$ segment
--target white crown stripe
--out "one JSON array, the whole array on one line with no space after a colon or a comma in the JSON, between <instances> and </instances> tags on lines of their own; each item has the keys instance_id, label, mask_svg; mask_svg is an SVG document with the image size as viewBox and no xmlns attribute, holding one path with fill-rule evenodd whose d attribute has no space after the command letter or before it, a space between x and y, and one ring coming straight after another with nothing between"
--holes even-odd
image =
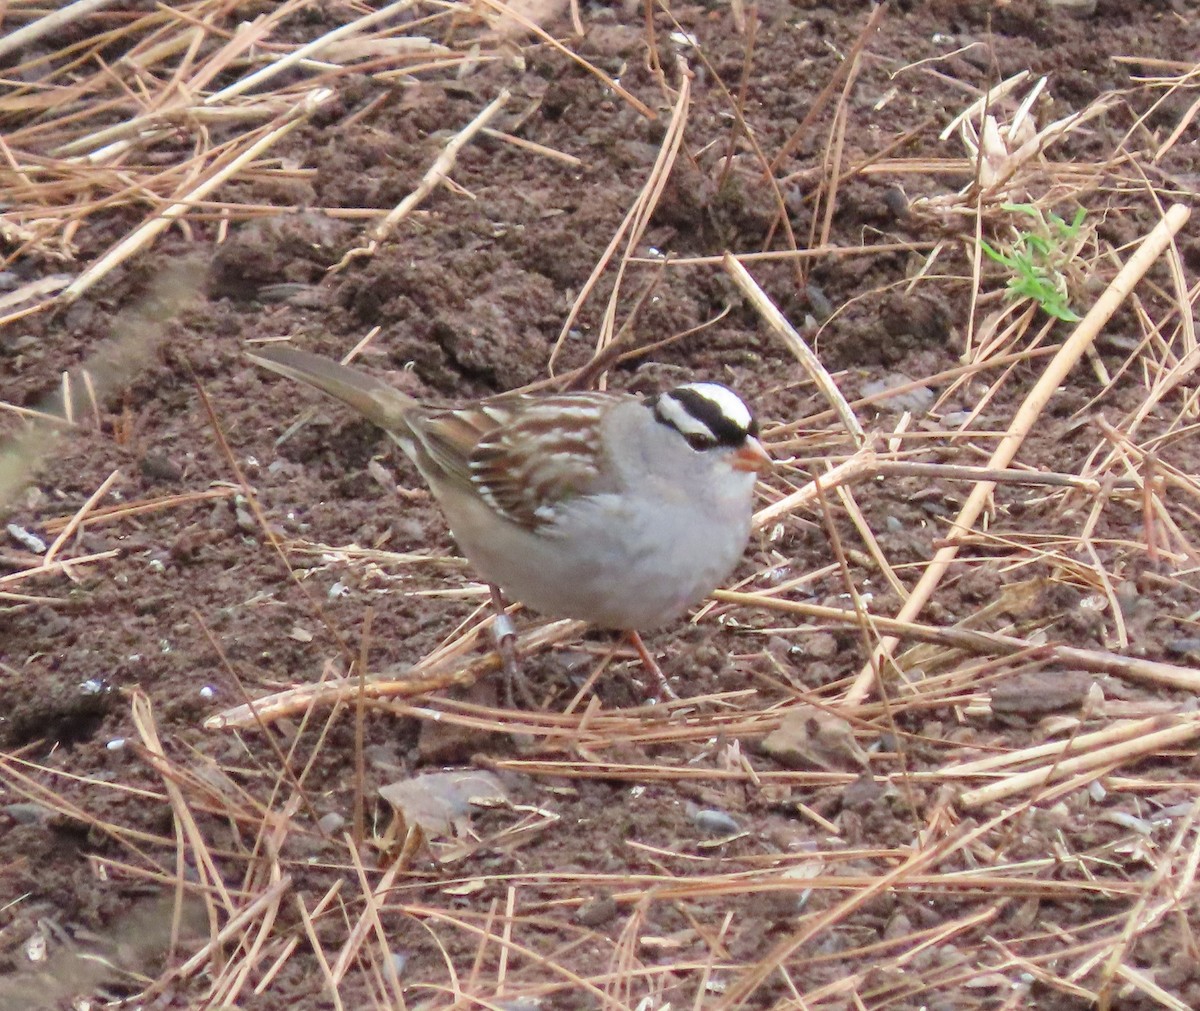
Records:
<instances>
[{"instance_id":1,"label":"white crown stripe","mask_svg":"<svg viewBox=\"0 0 1200 1011\"><path fill-rule=\"evenodd\" d=\"M749 410L739 397L726 387L712 383L690 383L679 388L692 391L715 407L717 413L741 430L748 430L752 422L752 416Z\"/></svg>"},{"instance_id":2,"label":"white crown stripe","mask_svg":"<svg viewBox=\"0 0 1200 1011\"><path fill-rule=\"evenodd\" d=\"M696 417L679 401L670 394L666 394L658 400L658 411L664 420L684 435L706 436L711 439L713 435L711 427Z\"/></svg>"}]
</instances>

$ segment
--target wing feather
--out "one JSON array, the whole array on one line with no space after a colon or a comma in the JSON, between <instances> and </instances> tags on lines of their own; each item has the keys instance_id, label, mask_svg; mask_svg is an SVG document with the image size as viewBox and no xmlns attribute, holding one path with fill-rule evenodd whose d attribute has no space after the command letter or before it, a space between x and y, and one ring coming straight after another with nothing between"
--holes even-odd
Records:
<instances>
[{"instance_id":1,"label":"wing feather","mask_svg":"<svg viewBox=\"0 0 1200 1011\"><path fill-rule=\"evenodd\" d=\"M562 505L575 497L604 491L599 458L598 431L603 412L612 406L613 394L581 392L547 396L522 395L499 398L462 410L420 412L410 423L429 461L445 477L470 489L509 520L531 529L545 528L554 522Z\"/></svg>"}]
</instances>

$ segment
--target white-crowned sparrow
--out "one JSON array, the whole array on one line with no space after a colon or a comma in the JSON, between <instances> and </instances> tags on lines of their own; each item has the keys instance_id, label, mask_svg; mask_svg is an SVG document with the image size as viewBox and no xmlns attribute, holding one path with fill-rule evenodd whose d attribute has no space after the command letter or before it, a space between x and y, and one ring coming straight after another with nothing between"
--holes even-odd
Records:
<instances>
[{"instance_id":1,"label":"white-crowned sparrow","mask_svg":"<svg viewBox=\"0 0 1200 1011\"><path fill-rule=\"evenodd\" d=\"M274 344L247 354L258 365L313 386L347 404L386 431L416 464L444 512L457 543L482 578L545 616L579 618L601 627L632 632L663 626L703 598L733 571L749 539L755 474L770 464L751 412L732 391L716 383L688 383L646 401L630 394L599 392L509 394L451 409L427 407L379 379L324 357Z\"/></svg>"}]
</instances>

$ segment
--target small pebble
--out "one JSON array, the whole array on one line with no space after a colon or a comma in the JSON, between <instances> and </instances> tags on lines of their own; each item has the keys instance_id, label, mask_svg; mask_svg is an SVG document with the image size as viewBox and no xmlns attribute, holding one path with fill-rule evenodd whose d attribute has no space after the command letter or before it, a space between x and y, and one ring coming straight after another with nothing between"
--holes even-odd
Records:
<instances>
[{"instance_id":1,"label":"small pebble","mask_svg":"<svg viewBox=\"0 0 1200 1011\"><path fill-rule=\"evenodd\" d=\"M1150 822L1126 812L1120 811L1111 811L1100 814L1099 819L1128 829L1149 838L1152 832L1152 826Z\"/></svg>"},{"instance_id":2,"label":"small pebble","mask_svg":"<svg viewBox=\"0 0 1200 1011\"><path fill-rule=\"evenodd\" d=\"M576 923L582 926L590 928L597 928L610 921L618 913L618 905L614 899L606 896L584 903L576 912L573 918Z\"/></svg>"},{"instance_id":3,"label":"small pebble","mask_svg":"<svg viewBox=\"0 0 1200 1011\"><path fill-rule=\"evenodd\" d=\"M326 835L332 835L339 831L346 824L346 820L339 812L329 812L320 818L318 825Z\"/></svg>"},{"instance_id":4,"label":"small pebble","mask_svg":"<svg viewBox=\"0 0 1200 1011\"><path fill-rule=\"evenodd\" d=\"M183 469L161 453L150 452L144 455L139 462L139 469L143 476L150 480L165 483L176 483L183 477Z\"/></svg>"},{"instance_id":5,"label":"small pebble","mask_svg":"<svg viewBox=\"0 0 1200 1011\"><path fill-rule=\"evenodd\" d=\"M888 187L883 196L883 202L891 214L898 220L903 220L909 216L909 202L903 191L898 187Z\"/></svg>"},{"instance_id":6,"label":"small pebble","mask_svg":"<svg viewBox=\"0 0 1200 1011\"><path fill-rule=\"evenodd\" d=\"M37 535L14 523L9 523L6 529L12 539L28 550L36 554L45 554L47 547L46 543Z\"/></svg>"},{"instance_id":7,"label":"small pebble","mask_svg":"<svg viewBox=\"0 0 1200 1011\"><path fill-rule=\"evenodd\" d=\"M47 954L47 940L44 934L38 931L27 940L24 947L25 954L28 960L33 963L39 963L45 961Z\"/></svg>"},{"instance_id":8,"label":"small pebble","mask_svg":"<svg viewBox=\"0 0 1200 1011\"><path fill-rule=\"evenodd\" d=\"M246 533L254 534L259 532L259 525L252 515L248 510L238 507L235 512L237 527Z\"/></svg>"},{"instance_id":9,"label":"small pebble","mask_svg":"<svg viewBox=\"0 0 1200 1011\"><path fill-rule=\"evenodd\" d=\"M50 809L33 802L17 802L3 806L0 811L12 818L14 822L25 825L47 822L54 813Z\"/></svg>"},{"instance_id":10,"label":"small pebble","mask_svg":"<svg viewBox=\"0 0 1200 1011\"><path fill-rule=\"evenodd\" d=\"M725 812L714 809L702 809L695 812L692 817L694 823L698 829L710 835L732 835L741 831L739 823Z\"/></svg>"},{"instance_id":11,"label":"small pebble","mask_svg":"<svg viewBox=\"0 0 1200 1011\"><path fill-rule=\"evenodd\" d=\"M825 321L833 314L833 304L820 288L813 284L809 284L806 288L806 293L812 313L818 321Z\"/></svg>"},{"instance_id":12,"label":"small pebble","mask_svg":"<svg viewBox=\"0 0 1200 1011\"><path fill-rule=\"evenodd\" d=\"M934 399L934 392L926 386L916 386L890 396L882 397L876 402L879 406L894 410L904 410L922 414L930 407ZM909 377L899 373L890 373L882 378L865 383L862 388L863 396L875 396L893 388L905 386L911 382Z\"/></svg>"}]
</instances>

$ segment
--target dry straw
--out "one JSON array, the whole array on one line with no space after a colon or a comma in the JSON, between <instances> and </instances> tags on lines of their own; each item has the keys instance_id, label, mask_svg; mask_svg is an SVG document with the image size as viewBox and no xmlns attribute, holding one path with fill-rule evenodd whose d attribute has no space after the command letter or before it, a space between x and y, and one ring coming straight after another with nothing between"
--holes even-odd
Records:
<instances>
[{"instance_id":1,"label":"dry straw","mask_svg":"<svg viewBox=\"0 0 1200 1011\"><path fill-rule=\"evenodd\" d=\"M630 663L573 622L525 623L518 648L534 668L553 650L584 670L583 683L521 714L444 695L495 671L481 589L460 580L461 564L424 554L280 541L201 391L229 479L211 488L118 503L119 471L42 529L50 544L5 552L4 606L67 605L57 586L118 564L117 552L83 552L79 532L170 520L184 509L240 496L291 577L320 668L285 671L233 660L209 637L225 682L243 693L204 723L229 745L165 724L145 693L130 689L131 749L155 785L137 788L11 755L0 756L5 790L108 841L95 873L170 890L175 908L162 930L179 955L138 997L225 1007L272 998L282 978L309 978L331 1005L457 1009L591 1001L611 1011L658 1008L669 991L696 1008L887 1008L983 993L1005 1007L1034 1006L1033 988L1097 1006L1187 1006L1138 949L1141 937L1191 952L1200 836L1194 799L1195 667L1132 655L1141 598L1187 602L1164 620L1195 625L1200 487L1180 450L1197 432L1195 284L1175 243L1189 216L1160 167L1196 130L1196 67L1136 57L1147 76L1054 122L1038 121L1053 83L1022 74L970 95L945 131L926 121L862 153L847 142L862 116L863 81L881 84L870 112L883 113L929 65L892 60L887 4L865 13L791 136L773 138L748 101L769 40L752 7L734 6L743 58L741 86L727 86L705 49L662 4L645 5L648 88L617 80L529 10L486 0L488 25L469 4L342 5L346 23L309 39L292 32L307 0L261 5L242 23L223 0L130 6L84 0L35 17L0 41L13 84L1 97L8 261L38 265L37 276L0 301L0 326L84 296L172 229L220 238L238 222L295 208L240 200L235 183L301 177L289 160L297 134L355 77L380 90L341 126L366 121L403 83L519 66L531 47L566 57L630 116L667 118L655 159L580 290L546 365L550 372L597 297L596 359L563 379L584 382L673 338L634 346L635 320L665 282L721 267L791 369L762 377L770 441L780 461L755 518L754 569L694 616L715 635L737 685L665 704L606 709L593 685ZM504 749L480 745L479 763L520 783L527 799L474 820L475 837L444 842L372 825L362 727L371 714L502 737ZM1160 223L1118 250L1087 230L1067 268L1100 288L1083 320L1069 332L1028 302L1013 302L982 248L1022 227L1015 203L1046 214L1080 205L1094 222L1111 206L1156 214ZM194 294L196 271L179 264L122 321L121 362L92 360L38 406L3 405L24 433L0 466L8 501L72 425L93 422ZM959 362L865 397L846 397L858 377L828 372L821 349L845 321L890 295L918 301L926 290L950 294ZM744 187L777 215L766 244L677 258L645 248L673 169L682 163ZM458 598L468 615L430 654L394 671L373 668L370 611L357 632L332 620L315 585L350 570L366 584ZM579 166L579 156L529 141L493 90L395 208L309 208L357 222L364 236L345 270L396 239L410 211L450 179L462 149L483 134L528 158ZM912 268L885 290L864 291L820 321L787 320L781 293L804 289L813 262L907 257ZM790 766L757 750L800 703L843 723L867 767ZM920 242L870 232L836 241L838 199L859 179L916 185L926 196L900 208ZM1039 470L1020 459L1063 385L1096 393L1064 431L1083 446L1078 466ZM739 825L727 838L697 840L682 816L656 837L638 821L639 803L673 811L692 798L786 829L782 844ZM581 847L598 785L628 830L603 870L543 864L542 841ZM902 563L882 523L892 482L905 482L930 509L926 563ZM1005 690L1032 676L1044 693L1082 671L1089 687L1017 730L1000 723ZM1111 636L1090 649L1059 639L1050 597L1065 584ZM99 31L54 53L22 48L112 6ZM86 264L76 260L81 232L122 219L129 228ZM1126 137L1095 132L1089 161L1060 154L1091 122L1129 120ZM977 570L999 587L971 615L951 583ZM1119 363L1097 350L1118 309L1133 338ZM423 979L408 978L395 956L409 945L442 959ZM783 192L793 185L810 220L809 248L799 248ZM129 804L170 812L158 833L124 823ZM794 548L814 539L828 545L823 567L796 572ZM881 925L880 910L919 908L938 922ZM326 801L355 812L349 832L328 828ZM357 719L353 761L334 746L351 712ZM195 913L204 939L185 945L185 912ZM1138 391L1136 407L1109 409L1121 389ZM896 837L874 840L865 819L877 817ZM327 767L353 769L345 785L325 781ZM899 395L928 392L932 406L905 406ZM1071 831L1072 819L1095 819L1094 837ZM815 389L807 417L791 410ZM562 810L581 814L571 838ZM598 896L608 919L587 918ZM794 158L815 140L819 159ZM1021 373L1040 373L1020 396Z\"/></svg>"}]
</instances>

